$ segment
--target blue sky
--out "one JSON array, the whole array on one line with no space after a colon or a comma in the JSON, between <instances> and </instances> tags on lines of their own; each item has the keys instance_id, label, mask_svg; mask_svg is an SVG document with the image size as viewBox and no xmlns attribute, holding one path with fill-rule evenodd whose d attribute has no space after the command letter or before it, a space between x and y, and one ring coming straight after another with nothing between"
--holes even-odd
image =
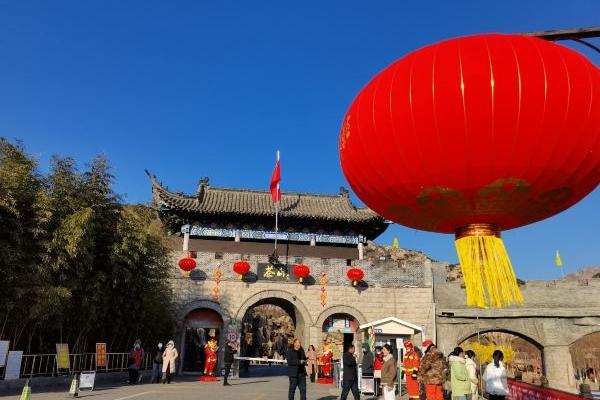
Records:
<instances>
[{"instance_id":1,"label":"blue sky","mask_svg":"<svg viewBox=\"0 0 600 400\"><path fill-rule=\"evenodd\" d=\"M117 188L128 202L149 202L151 190L143 169L150 170L174 191L194 192L199 177L208 175L215 186L267 188L276 149L281 149L284 191L336 192L346 183L339 166L337 138L342 117L357 92L376 73L411 50L445 38L483 32L522 32L597 25L600 8L599 1L376 1L235 2L229 1L0 1L0 136L22 140L28 151L36 155L45 170L52 154L71 155L82 164L101 152L113 163ZM567 272L581 267L600 264L600 189L569 210L548 220L504 234L518 277L529 279L560 277L560 272L553 264L554 250L560 249ZM456 260L452 236L419 232L394 225L379 240L390 244L396 234L404 247L422 250L439 260ZM580 46L573 45L599 65L600 58Z\"/></svg>"}]
</instances>

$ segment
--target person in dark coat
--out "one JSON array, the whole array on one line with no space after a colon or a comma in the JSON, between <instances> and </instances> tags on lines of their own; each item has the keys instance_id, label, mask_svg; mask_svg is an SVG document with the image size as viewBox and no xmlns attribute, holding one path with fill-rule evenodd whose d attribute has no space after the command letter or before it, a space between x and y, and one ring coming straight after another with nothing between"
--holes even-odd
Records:
<instances>
[{"instance_id":1,"label":"person in dark coat","mask_svg":"<svg viewBox=\"0 0 600 400\"><path fill-rule=\"evenodd\" d=\"M368 344L364 344L363 347L362 368L362 375L365 376L372 377L374 372L374 357L372 353Z\"/></svg>"},{"instance_id":2,"label":"person in dark coat","mask_svg":"<svg viewBox=\"0 0 600 400\"><path fill-rule=\"evenodd\" d=\"M342 390L340 400L346 400L349 392L352 391L353 396L355 400L360 400L360 393L358 387L358 382L357 363L355 355L355 347L352 345L350 345L345 353L344 353L342 358L343 362L343 371Z\"/></svg>"},{"instance_id":3,"label":"person in dark coat","mask_svg":"<svg viewBox=\"0 0 600 400\"><path fill-rule=\"evenodd\" d=\"M307 359L304 350L301 346L301 343L299 339L295 339L292 347L288 350L287 355L289 385L288 400L294 400L296 389L297 387L300 392L300 400L306 400L306 367Z\"/></svg>"},{"instance_id":4,"label":"person in dark coat","mask_svg":"<svg viewBox=\"0 0 600 400\"><path fill-rule=\"evenodd\" d=\"M234 361L234 355L238 351L232 346L234 345L230 342L225 346L224 355L224 367L225 369L223 385L226 386L232 386L228 382L228 378L230 373L231 367Z\"/></svg>"}]
</instances>

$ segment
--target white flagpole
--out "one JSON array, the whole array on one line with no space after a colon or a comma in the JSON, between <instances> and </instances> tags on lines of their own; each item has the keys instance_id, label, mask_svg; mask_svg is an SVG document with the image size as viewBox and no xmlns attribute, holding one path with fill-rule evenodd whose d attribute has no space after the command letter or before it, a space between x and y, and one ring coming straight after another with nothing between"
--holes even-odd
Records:
<instances>
[{"instance_id":1,"label":"white flagpole","mask_svg":"<svg viewBox=\"0 0 600 400\"><path fill-rule=\"evenodd\" d=\"M280 192L280 184L278 181L277 186L277 196L278 196L277 200L275 204L276 211L275 218L275 234L276 232L275 241L275 252L277 248L278 232L278 215L280 204L279 194ZM279 163L280 158L280 154L279 150L277 150L276 155L276 162Z\"/></svg>"}]
</instances>

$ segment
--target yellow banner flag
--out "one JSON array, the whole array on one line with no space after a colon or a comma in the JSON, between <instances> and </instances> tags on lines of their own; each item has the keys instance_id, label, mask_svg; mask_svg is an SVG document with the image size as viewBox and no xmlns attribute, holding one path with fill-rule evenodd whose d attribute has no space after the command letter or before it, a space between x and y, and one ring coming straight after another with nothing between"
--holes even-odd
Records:
<instances>
[{"instance_id":1,"label":"yellow banner flag","mask_svg":"<svg viewBox=\"0 0 600 400\"><path fill-rule=\"evenodd\" d=\"M397 237L394 237L393 242L393 248L398 249L399 247L399 241Z\"/></svg>"},{"instance_id":2,"label":"yellow banner flag","mask_svg":"<svg viewBox=\"0 0 600 400\"><path fill-rule=\"evenodd\" d=\"M563 265L558 249L556 252L555 259L555 263L557 267L562 267Z\"/></svg>"},{"instance_id":3,"label":"yellow banner flag","mask_svg":"<svg viewBox=\"0 0 600 400\"><path fill-rule=\"evenodd\" d=\"M57 369L70 369L69 346L68 344L60 343L56 343L56 351Z\"/></svg>"}]
</instances>

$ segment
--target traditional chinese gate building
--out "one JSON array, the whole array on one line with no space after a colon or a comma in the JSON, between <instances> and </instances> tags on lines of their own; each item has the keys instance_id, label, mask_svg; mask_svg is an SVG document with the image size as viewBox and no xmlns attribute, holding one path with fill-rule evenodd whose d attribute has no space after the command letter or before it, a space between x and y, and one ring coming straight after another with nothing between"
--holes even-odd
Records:
<instances>
[{"instance_id":1,"label":"traditional chinese gate building","mask_svg":"<svg viewBox=\"0 0 600 400\"><path fill-rule=\"evenodd\" d=\"M209 336L217 336L220 344L232 339L239 340L248 312L257 306L267 304L279 306L289 314L295 324L295 336L301 339L305 348L311 344L320 349L325 337L332 338L338 345L334 352L339 354L348 343L361 344L362 336L355 333L361 325L394 316L421 328L416 339L435 336L431 264L427 257L415 252L407 252L403 257L392 259L368 243L387 229L387 222L369 209L358 207L351 203L348 191L342 188L338 194L283 193L278 233L273 232L275 223L275 209L268 191L222 188L211 186L207 177L201 180L194 195L169 192L155 177L151 177L153 203L171 234L169 239L173 253L173 266L169 280L173 288L179 323L177 336L184 357L180 367L185 371L198 371L198 365L193 355ZM183 276L176 261L189 254L195 259L198 267L187 277ZM310 275L301 285L291 273L291 268L299 262L310 266ZM250 262L251 270L242 280L232 270L233 262L242 259ZM345 275L351 267L360 267L364 272L364 278L355 288ZM278 240L277 250L281 266L271 264L269 257L273 252L275 236Z\"/></svg>"}]
</instances>

